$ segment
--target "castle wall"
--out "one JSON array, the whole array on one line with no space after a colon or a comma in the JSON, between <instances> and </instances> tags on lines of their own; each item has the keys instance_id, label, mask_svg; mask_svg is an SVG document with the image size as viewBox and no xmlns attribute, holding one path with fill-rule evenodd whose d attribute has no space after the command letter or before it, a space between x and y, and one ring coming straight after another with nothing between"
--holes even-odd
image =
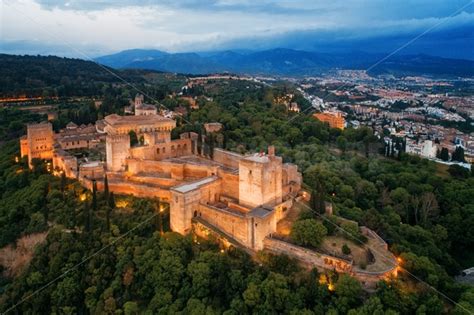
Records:
<instances>
[{"instance_id":1,"label":"castle wall","mask_svg":"<svg viewBox=\"0 0 474 315\"><path fill-rule=\"evenodd\" d=\"M155 155L153 146L141 146L139 147L134 147L130 148L130 157L135 159L148 160L153 160Z\"/></svg>"},{"instance_id":2,"label":"castle wall","mask_svg":"<svg viewBox=\"0 0 474 315\"><path fill-rule=\"evenodd\" d=\"M79 176L81 177L85 177L91 179L100 179L104 177L104 168L103 163L99 162L94 162L92 163L91 163L80 165L79 170Z\"/></svg>"},{"instance_id":3,"label":"castle wall","mask_svg":"<svg viewBox=\"0 0 474 315\"><path fill-rule=\"evenodd\" d=\"M238 173L232 173L224 171L221 169L217 170L217 174L222 180L222 189L221 194L225 196L230 197L237 200L239 199L239 177Z\"/></svg>"},{"instance_id":4,"label":"castle wall","mask_svg":"<svg viewBox=\"0 0 474 315\"><path fill-rule=\"evenodd\" d=\"M254 240L253 249L258 250L262 250L264 247L264 239L269 235L270 235L276 231L276 223L277 223L274 212L270 214L263 218L254 218L253 223L253 228Z\"/></svg>"},{"instance_id":5,"label":"castle wall","mask_svg":"<svg viewBox=\"0 0 474 315\"><path fill-rule=\"evenodd\" d=\"M201 179L201 180L175 187L170 190L171 194L170 213L170 225L172 230L182 234L186 234L191 231L192 224L191 220L195 212L197 212L199 208L199 203L215 202L215 201L219 200L221 181L218 177L214 176Z\"/></svg>"},{"instance_id":6,"label":"castle wall","mask_svg":"<svg viewBox=\"0 0 474 315\"><path fill-rule=\"evenodd\" d=\"M77 160L75 157L68 154L64 151L60 150L56 152L56 149L53 155L53 168L62 170L64 172L66 177L71 178L76 178L77 176L77 171L78 165Z\"/></svg>"},{"instance_id":7,"label":"castle wall","mask_svg":"<svg viewBox=\"0 0 474 315\"><path fill-rule=\"evenodd\" d=\"M191 164L184 164L184 177L187 178L201 178L216 175L218 172L218 167L216 166L203 165Z\"/></svg>"},{"instance_id":8,"label":"castle wall","mask_svg":"<svg viewBox=\"0 0 474 315\"><path fill-rule=\"evenodd\" d=\"M147 198L161 198L159 199L166 202L170 202L170 191L167 189L162 189L158 187L141 184L134 183L126 181L113 180L109 180L108 184L109 188L109 191L114 192L114 194L128 195L132 195L136 197ZM92 190L92 182L90 179L82 178L81 177L80 181L87 189ZM97 188L99 191L103 191L104 187L103 181L97 180Z\"/></svg>"},{"instance_id":9,"label":"castle wall","mask_svg":"<svg viewBox=\"0 0 474 315\"><path fill-rule=\"evenodd\" d=\"M232 168L239 168L239 161L244 158L244 156L237 153L232 152L217 148L214 149L213 160L216 162Z\"/></svg>"},{"instance_id":10,"label":"castle wall","mask_svg":"<svg viewBox=\"0 0 474 315\"><path fill-rule=\"evenodd\" d=\"M129 150L132 158L148 160L161 160L169 158L173 158L192 154L192 148L191 139L179 139L166 142L160 142L156 144L152 145L135 147Z\"/></svg>"},{"instance_id":11,"label":"castle wall","mask_svg":"<svg viewBox=\"0 0 474 315\"><path fill-rule=\"evenodd\" d=\"M166 162L160 161L148 160L126 159L126 163L128 167L128 175L132 175L144 172L153 173L171 173L171 164Z\"/></svg>"},{"instance_id":12,"label":"castle wall","mask_svg":"<svg viewBox=\"0 0 474 315\"><path fill-rule=\"evenodd\" d=\"M164 188L168 188L168 189L172 187L182 183L182 182L172 178L167 178L151 176L131 176L126 179L128 180L135 183L139 183L144 184L153 185Z\"/></svg>"},{"instance_id":13,"label":"castle wall","mask_svg":"<svg viewBox=\"0 0 474 315\"><path fill-rule=\"evenodd\" d=\"M243 215L232 211L228 211L203 204L199 204L197 216L203 219L210 224L221 230L226 234L235 239L245 246L252 248L252 241L250 229L251 229L251 220Z\"/></svg>"},{"instance_id":14,"label":"castle wall","mask_svg":"<svg viewBox=\"0 0 474 315\"><path fill-rule=\"evenodd\" d=\"M339 272L351 273L352 269L352 262L341 259L314 251L283 241L267 237L263 242L265 249L278 254L284 254L295 258L305 265L309 268L315 267L330 270L335 270Z\"/></svg>"}]
</instances>

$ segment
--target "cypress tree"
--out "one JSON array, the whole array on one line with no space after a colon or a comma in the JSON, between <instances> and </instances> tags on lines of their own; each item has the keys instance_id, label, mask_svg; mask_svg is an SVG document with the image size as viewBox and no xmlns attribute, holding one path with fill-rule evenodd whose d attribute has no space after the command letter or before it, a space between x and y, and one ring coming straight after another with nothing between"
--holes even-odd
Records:
<instances>
[{"instance_id":1,"label":"cypress tree","mask_svg":"<svg viewBox=\"0 0 474 315\"><path fill-rule=\"evenodd\" d=\"M209 139L209 156L212 160L213 158L214 153L215 141L214 134L212 133L210 133L208 137Z\"/></svg>"},{"instance_id":2,"label":"cypress tree","mask_svg":"<svg viewBox=\"0 0 474 315\"><path fill-rule=\"evenodd\" d=\"M198 155L201 155L202 153L202 147L203 143L202 138L202 130L200 127L198 131L197 146L197 151Z\"/></svg>"},{"instance_id":3,"label":"cypress tree","mask_svg":"<svg viewBox=\"0 0 474 315\"><path fill-rule=\"evenodd\" d=\"M441 150L440 155L440 159L444 161L449 161L449 152L447 148L443 147Z\"/></svg>"},{"instance_id":4,"label":"cypress tree","mask_svg":"<svg viewBox=\"0 0 474 315\"><path fill-rule=\"evenodd\" d=\"M94 212L97 211L97 187L96 180L93 180L92 183L93 183L92 192L92 209Z\"/></svg>"},{"instance_id":5,"label":"cypress tree","mask_svg":"<svg viewBox=\"0 0 474 315\"><path fill-rule=\"evenodd\" d=\"M64 194L67 180L64 172L62 172L61 175L60 187L62 194L63 192L63 196L64 198Z\"/></svg>"},{"instance_id":6,"label":"cypress tree","mask_svg":"<svg viewBox=\"0 0 474 315\"><path fill-rule=\"evenodd\" d=\"M107 203L109 199L109 190L107 174L105 174L104 181L104 199Z\"/></svg>"}]
</instances>

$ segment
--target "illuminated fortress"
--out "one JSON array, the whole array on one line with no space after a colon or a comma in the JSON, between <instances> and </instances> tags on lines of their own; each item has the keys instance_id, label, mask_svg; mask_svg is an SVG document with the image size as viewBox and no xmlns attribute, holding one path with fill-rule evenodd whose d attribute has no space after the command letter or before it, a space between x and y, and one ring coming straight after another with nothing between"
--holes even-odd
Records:
<instances>
[{"instance_id":1,"label":"illuminated fortress","mask_svg":"<svg viewBox=\"0 0 474 315\"><path fill-rule=\"evenodd\" d=\"M172 230L184 234L191 232L194 221L218 230L246 247L257 250L263 248L263 238L276 231L276 223L285 216L285 211L292 206L293 199L301 188L301 175L294 164L283 164L281 157L276 156L273 147L269 147L268 154L262 153L244 156L236 153L215 148L212 159L198 154L197 134L186 133L176 140L171 140L171 131L176 125L175 121L158 115L128 116L110 115L105 118L106 146L106 166L110 190L119 193L130 194L141 197L156 197L170 203L170 222ZM131 129L141 141L139 146L130 147L130 134Z\"/></svg>"}]
</instances>

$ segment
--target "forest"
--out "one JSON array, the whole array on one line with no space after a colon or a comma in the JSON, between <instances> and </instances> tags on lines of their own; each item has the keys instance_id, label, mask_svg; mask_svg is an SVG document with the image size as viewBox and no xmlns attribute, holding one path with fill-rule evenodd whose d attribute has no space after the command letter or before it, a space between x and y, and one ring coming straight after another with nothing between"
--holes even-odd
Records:
<instances>
[{"instance_id":1,"label":"forest","mask_svg":"<svg viewBox=\"0 0 474 315\"><path fill-rule=\"evenodd\" d=\"M78 59L65 58L53 56L24 56L0 54L0 67L2 75L0 77L0 98L33 97L42 97L46 99L52 97L60 97L102 96L106 93L105 89L112 85L126 89L132 83L139 87L148 86L147 91L151 93L153 89L149 84L158 85L164 82L168 84L183 81L183 77L156 71L129 69L131 70L117 70L104 66L98 66L95 62Z\"/></svg>"},{"instance_id":2,"label":"forest","mask_svg":"<svg viewBox=\"0 0 474 315\"><path fill-rule=\"evenodd\" d=\"M31 171L24 160L14 160L19 151L17 139L3 143L0 152L0 246L6 246L27 235L47 232L47 237L34 252L28 266L18 274L12 276L4 265L0 290L0 311L18 313L89 314L170 314L421 314L467 314L474 311L474 289L452 279L462 269L474 265L474 178L471 172L440 166L432 162L403 154L388 158L379 153L382 145L369 128L338 130L304 115L287 112L285 106L274 103L275 96L286 93L290 87L282 85L270 87L242 81L226 81L209 85L190 93L198 98L200 109L187 112L173 133L176 138L181 131L202 132L202 123L220 121L225 128L217 137L214 145L241 152L258 152L273 143L285 161L296 163L304 176L305 188L316 193L322 200L332 202L337 214L373 229L389 243L390 250L402 260L400 277L379 284L376 292L366 292L354 278L320 270L304 270L288 257L260 253L256 262L238 248L222 250L216 243L178 235L167 230L167 212L157 211L163 205L159 201L116 196L108 192L87 192L75 182L50 175L39 160ZM296 96L304 112L309 106L302 97ZM163 104L174 107L177 101L163 97ZM28 121L35 118L26 116L19 121Z\"/></svg>"}]
</instances>

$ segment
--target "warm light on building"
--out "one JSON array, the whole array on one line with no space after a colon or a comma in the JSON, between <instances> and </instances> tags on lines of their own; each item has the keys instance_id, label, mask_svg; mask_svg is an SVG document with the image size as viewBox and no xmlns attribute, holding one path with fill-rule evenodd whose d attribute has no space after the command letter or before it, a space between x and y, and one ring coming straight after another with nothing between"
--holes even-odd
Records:
<instances>
[{"instance_id":1,"label":"warm light on building","mask_svg":"<svg viewBox=\"0 0 474 315\"><path fill-rule=\"evenodd\" d=\"M316 113L312 116L323 122L327 122L331 128L337 128L343 130L345 126L345 120L341 113L339 112L325 112L321 113Z\"/></svg>"},{"instance_id":2,"label":"warm light on building","mask_svg":"<svg viewBox=\"0 0 474 315\"><path fill-rule=\"evenodd\" d=\"M116 207L119 208L124 208L128 206L129 204L127 200L118 200L116 203Z\"/></svg>"},{"instance_id":3,"label":"warm light on building","mask_svg":"<svg viewBox=\"0 0 474 315\"><path fill-rule=\"evenodd\" d=\"M162 204L160 204L159 208L159 212L162 213L165 211L165 206Z\"/></svg>"},{"instance_id":4,"label":"warm light on building","mask_svg":"<svg viewBox=\"0 0 474 315\"><path fill-rule=\"evenodd\" d=\"M86 194L82 193L84 194L81 194L79 198L81 200L79 201L83 201L82 202L86 200L87 198Z\"/></svg>"}]
</instances>

